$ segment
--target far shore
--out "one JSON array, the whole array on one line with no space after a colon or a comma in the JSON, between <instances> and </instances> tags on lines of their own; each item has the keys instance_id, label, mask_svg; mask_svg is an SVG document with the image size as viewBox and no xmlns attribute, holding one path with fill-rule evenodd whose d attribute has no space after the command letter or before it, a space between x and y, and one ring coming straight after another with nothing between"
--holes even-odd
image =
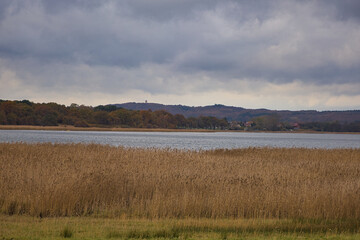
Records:
<instances>
[{"instance_id":1,"label":"far shore","mask_svg":"<svg viewBox=\"0 0 360 240\"><path fill-rule=\"evenodd\" d=\"M0 130L39 130L62 131L107 131L130 132L209 132L207 133L216 132L243 132L266 133L304 133L327 134L360 134L359 132L324 132L308 130L304 130L284 131L255 131L233 130L222 130L200 129L176 129L154 128L134 128L112 127L101 127L97 126L85 127L75 127L71 125L47 126L20 125L0 125Z\"/></svg>"},{"instance_id":2,"label":"far shore","mask_svg":"<svg viewBox=\"0 0 360 240\"><path fill-rule=\"evenodd\" d=\"M133 128L111 127L75 127L70 125L48 126L42 126L22 125L0 125L0 130L42 130L65 131L108 131L131 132L215 132L219 130L199 129L176 129L154 128Z\"/></svg>"}]
</instances>

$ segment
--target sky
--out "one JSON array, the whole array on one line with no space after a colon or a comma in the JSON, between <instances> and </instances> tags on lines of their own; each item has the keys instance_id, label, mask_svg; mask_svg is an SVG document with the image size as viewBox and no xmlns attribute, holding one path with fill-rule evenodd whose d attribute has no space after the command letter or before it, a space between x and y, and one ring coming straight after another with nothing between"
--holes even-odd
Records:
<instances>
[{"instance_id":1,"label":"sky","mask_svg":"<svg viewBox=\"0 0 360 240\"><path fill-rule=\"evenodd\" d=\"M153 102L165 104L181 104L191 106L201 106L219 104L249 108L265 108L277 110L347 110L360 109L360 0L270 0L124 0L120 1L110 0L0 0L0 99L17 100L27 99L36 102L55 102L67 105L74 103L94 106L104 104L131 102Z\"/></svg>"}]
</instances>

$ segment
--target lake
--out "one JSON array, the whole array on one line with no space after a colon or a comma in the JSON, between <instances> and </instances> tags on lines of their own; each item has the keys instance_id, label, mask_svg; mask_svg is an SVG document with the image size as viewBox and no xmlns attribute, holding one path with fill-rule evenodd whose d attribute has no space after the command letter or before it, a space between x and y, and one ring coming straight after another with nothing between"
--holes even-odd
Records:
<instances>
[{"instance_id":1,"label":"lake","mask_svg":"<svg viewBox=\"0 0 360 240\"><path fill-rule=\"evenodd\" d=\"M118 132L96 131L56 131L34 130L0 130L0 142L15 142L38 143L50 142L53 143L92 143L105 144L117 146L149 148L160 148L193 149L193 150L226 148L228 149L254 147L280 147L289 148L293 147L302 148L324 148L328 149L341 148L360 148L360 134L337 134L293 133L267 133L245 132Z\"/></svg>"}]
</instances>

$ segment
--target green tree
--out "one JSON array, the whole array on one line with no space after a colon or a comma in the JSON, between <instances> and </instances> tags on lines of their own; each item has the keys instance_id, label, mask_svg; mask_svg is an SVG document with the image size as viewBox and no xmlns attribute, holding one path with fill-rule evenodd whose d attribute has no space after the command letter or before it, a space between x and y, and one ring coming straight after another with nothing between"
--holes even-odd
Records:
<instances>
[{"instance_id":1,"label":"green tree","mask_svg":"<svg viewBox=\"0 0 360 240\"><path fill-rule=\"evenodd\" d=\"M96 111L98 112L94 112L94 119L97 124L105 125L109 125L110 121L110 117L108 112L104 111Z\"/></svg>"},{"instance_id":2,"label":"green tree","mask_svg":"<svg viewBox=\"0 0 360 240\"><path fill-rule=\"evenodd\" d=\"M112 124L116 125L125 126L132 126L132 121L133 121L132 117L133 111L121 108L115 111L113 111L108 115L110 116L112 120Z\"/></svg>"},{"instance_id":3,"label":"green tree","mask_svg":"<svg viewBox=\"0 0 360 240\"><path fill-rule=\"evenodd\" d=\"M254 118L254 119L251 120L255 123L254 129L260 130L264 130L273 131L280 130L280 122L279 117L277 114L274 114L270 115L266 115Z\"/></svg>"},{"instance_id":4,"label":"green tree","mask_svg":"<svg viewBox=\"0 0 360 240\"><path fill-rule=\"evenodd\" d=\"M37 123L37 125L48 126L54 126L58 125L58 115L59 115L57 110L53 108L51 104L38 104L40 105L35 105L35 112Z\"/></svg>"},{"instance_id":5,"label":"green tree","mask_svg":"<svg viewBox=\"0 0 360 240\"><path fill-rule=\"evenodd\" d=\"M0 124L7 124L7 121L5 112L2 110L0 110Z\"/></svg>"},{"instance_id":6,"label":"green tree","mask_svg":"<svg viewBox=\"0 0 360 240\"><path fill-rule=\"evenodd\" d=\"M183 128L187 127L187 122L186 118L182 115L181 114L177 114L173 117L175 117L176 123L176 127L179 128Z\"/></svg>"},{"instance_id":7,"label":"green tree","mask_svg":"<svg viewBox=\"0 0 360 240\"><path fill-rule=\"evenodd\" d=\"M110 112L118 110L116 109L118 108L114 105L101 105L97 106L93 109L96 111L103 111Z\"/></svg>"}]
</instances>

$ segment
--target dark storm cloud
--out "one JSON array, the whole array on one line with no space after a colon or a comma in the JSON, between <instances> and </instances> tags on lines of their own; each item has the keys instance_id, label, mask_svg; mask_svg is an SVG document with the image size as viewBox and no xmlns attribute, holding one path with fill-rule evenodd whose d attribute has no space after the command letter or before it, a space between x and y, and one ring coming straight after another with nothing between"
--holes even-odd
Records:
<instances>
[{"instance_id":1,"label":"dark storm cloud","mask_svg":"<svg viewBox=\"0 0 360 240\"><path fill-rule=\"evenodd\" d=\"M358 83L360 76L360 26L360 4L358 0L301 1L261 0L257 1L181 0L168 1L162 0L87 1L83 0L39 0L29 1L5 0L0 2L0 59L6 68L16 72L17 76L39 86L84 86L85 79L90 79L89 89L93 86L102 90L112 92L117 87L123 91L130 89L140 89L151 93L166 92L175 93L189 90L185 85L190 84L199 89L207 89L211 86L227 88L235 81L260 81L281 84L295 81L320 85L329 83L333 84Z\"/></svg>"},{"instance_id":2,"label":"dark storm cloud","mask_svg":"<svg viewBox=\"0 0 360 240\"><path fill-rule=\"evenodd\" d=\"M7 18L2 23L3 36L0 40L0 55L5 58L23 58L29 57L44 61L81 62L92 65L114 65L126 67L136 67L145 62L151 62L162 63L179 51L182 37L177 34L174 28L166 23L154 23L140 15L134 15L134 9L126 3L121 4L110 1L104 1L102 5L97 1L90 2L85 1L40 1L24 4L19 8L17 3L8 4Z\"/></svg>"}]
</instances>

